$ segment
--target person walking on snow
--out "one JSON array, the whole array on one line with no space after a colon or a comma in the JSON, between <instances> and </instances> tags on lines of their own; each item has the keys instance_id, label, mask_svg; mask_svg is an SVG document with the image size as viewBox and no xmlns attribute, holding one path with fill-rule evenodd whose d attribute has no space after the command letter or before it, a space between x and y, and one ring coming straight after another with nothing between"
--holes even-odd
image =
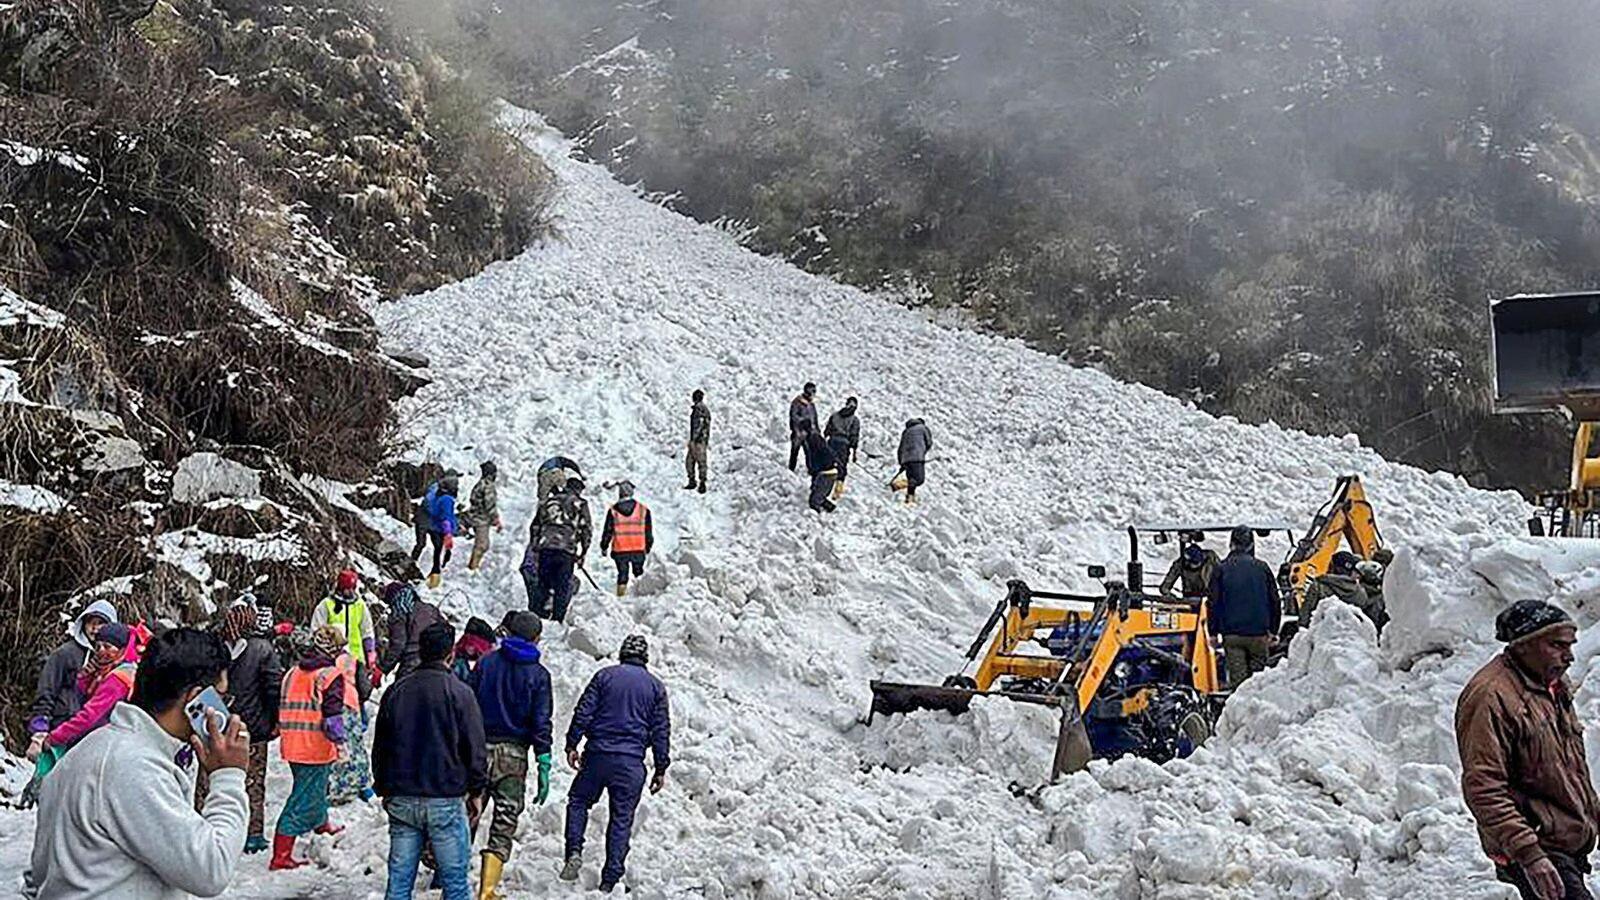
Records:
<instances>
[{"instance_id":1,"label":"person walking on snow","mask_svg":"<svg viewBox=\"0 0 1600 900\"><path fill-rule=\"evenodd\" d=\"M462 517L465 525L471 530L473 542L468 565L468 571L478 572L491 543L491 528L496 532L504 530L498 507L497 490L497 466L492 460L482 463L480 478L470 493L469 506Z\"/></svg>"},{"instance_id":2,"label":"person walking on snow","mask_svg":"<svg viewBox=\"0 0 1600 900\"><path fill-rule=\"evenodd\" d=\"M417 507L414 516L416 539L412 553L413 561L419 559L426 543L431 540L433 548L431 569L427 580L430 588L437 588L442 581L442 569L449 563L454 545L454 537L459 529L456 508L456 500L459 489L459 473L449 470L437 481L429 485Z\"/></svg>"},{"instance_id":3,"label":"person walking on snow","mask_svg":"<svg viewBox=\"0 0 1600 900\"><path fill-rule=\"evenodd\" d=\"M897 453L897 460L903 474L906 504L916 503L916 490L925 483L927 457L934 445L930 429L922 418L909 419L900 438Z\"/></svg>"},{"instance_id":4,"label":"person walking on snow","mask_svg":"<svg viewBox=\"0 0 1600 900\"><path fill-rule=\"evenodd\" d=\"M582 478L582 472L577 463L565 456L555 456L546 460L540 465L537 476L538 505L542 507L552 493L565 486L572 477Z\"/></svg>"},{"instance_id":5,"label":"person walking on snow","mask_svg":"<svg viewBox=\"0 0 1600 900\"><path fill-rule=\"evenodd\" d=\"M857 414L858 402L855 397L848 397L844 406L829 417L824 430L824 435L829 441L830 448L834 451L838 465L838 476L831 499L836 501L843 495L848 474L849 465L854 463L858 454L860 434L860 421Z\"/></svg>"},{"instance_id":6,"label":"person walking on snow","mask_svg":"<svg viewBox=\"0 0 1600 900\"><path fill-rule=\"evenodd\" d=\"M452 670L459 679L465 682L484 656L493 651L498 645L498 638L493 628L481 617L471 616L468 621L461 636L454 646ZM518 611L512 610L507 613L508 619L517 615Z\"/></svg>"},{"instance_id":7,"label":"person walking on snow","mask_svg":"<svg viewBox=\"0 0 1600 900\"><path fill-rule=\"evenodd\" d=\"M837 508L830 498L838 470L838 461L830 443L818 431L811 431L805 438L804 447L807 471L812 480L808 498L808 508L818 512L832 512Z\"/></svg>"},{"instance_id":8,"label":"person walking on snow","mask_svg":"<svg viewBox=\"0 0 1600 900\"><path fill-rule=\"evenodd\" d=\"M818 433L818 415L815 404L816 384L808 382L804 386L802 393L792 400L789 410L790 442L789 468L791 472L796 471L799 455L808 435Z\"/></svg>"},{"instance_id":9,"label":"person walking on snow","mask_svg":"<svg viewBox=\"0 0 1600 900\"><path fill-rule=\"evenodd\" d=\"M413 896L417 872L425 844L432 852L444 900L469 900L468 873L471 850L468 797L480 797L488 786L484 723L474 692L450 672L454 629L442 621L423 631L420 642L421 668L384 693L377 718L374 763L377 787L388 815L390 840L385 900L408 900Z\"/></svg>"},{"instance_id":10,"label":"person walking on snow","mask_svg":"<svg viewBox=\"0 0 1600 900\"><path fill-rule=\"evenodd\" d=\"M574 590L574 569L586 556L592 537L592 522L588 505L583 496L584 484L582 479L574 476L567 481L565 487L553 493L540 508L531 527L531 544L538 552L538 570L537 587L531 609L543 617L564 622Z\"/></svg>"},{"instance_id":11,"label":"person walking on snow","mask_svg":"<svg viewBox=\"0 0 1600 900\"><path fill-rule=\"evenodd\" d=\"M210 717L204 734L196 734L185 708L207 688L226 689L228 651L216 634L174 627L149 641L129 701L115 705L109 723L81 741L43 788L24 893L42 900L171 900L219 896L230 887L245 840L247 805L244 770L248 763L250 736L239 716ZM203 813L194 810L195 764L211 775Z\"/></svg>"},{"instance_id":12,"label":"person walking on snow","mask_svg":"<svg viewBox=\"0 0 1600 900\"><path fill-rule=\"evenodd\" d=\"M566 736L566 760L578 772L569 791L566 813L565 860L559 878L574 882L581 874L583 849L589 812L604 791L608 796L610 817L606 835L606 861L601 872L600 890L610 892L623 878L635 811L645 786L644 752L649 748L654 759L654 772L649 781L650 794L662 790L670 761L670 712L666 688L648 669L648 644L642 635L629 635L618 652L619 664L598 671L581 694Z\"/></svg>"},{"instance_id":13,"label":"person walking on snow","mask_svg":"<svg viewBox=\"0 0 1600 900\"><path fill-rule=\"evenodd\" d=\"M704 390L697 389L691 394L692 402L689 427L689 438L686 455L686 468L688 479L684 489L706 493L707 487L708 452L711 423L711 414L704 402Z\"/></svg>"},{"instance_id":14,"label":"person walking on snow","mask_svg":"<svg viewBox=\"0 0 1600 900\"><path fill-rule=\"evenodd\" d=\"M329 785L331 765L348 757L346 726L350 719L350 704L356 702L355 691L335 661L343 648L343 637L335 627L325 625L314 630L298 664L291 668L282 682L279 720L281 757L290 767L293 785L275 826L270 870L293 869L305 864L292 856L296 839L309 832L333 834L339 831L329 823Z\"/></svg>"},{"instance_id":15,"label":"person walking on snow","mask_svg":"<svg viewBox=\"0 0 1600 900\"><path fill-rule=\"evenodd\" d=\"M387 645L379 663L380 671L387 672L393 681L406 677L420 665L419 642L422 631L434 624L444 620L437 606L418 597L414 587L409 583L397 581L385 588L385 604L389 610L387 630Z\"/></svg>"},{"instance_id":16,"label":"person walking on snow","mask_svg":"<svg viewBox=\"0 0 1600 900\"><path fill-rule=\"evenodd\" d=\"M1461 763L1461 788L1467 807L1475 818L1481 846L1494 864L1497 880L1515 886L1523 900L1591 900L1586 878L1591 869L1588 858L1600 833L1600 805L1585 754L1584 726L1576 714L1566 673L1573 661L1578 628L1564 611L1544 601L1522 600L1501 612L1495 622L1495 637L1508 646L1474 675L1460 694L1455 713L1455 729Z\"/></svg>"},{"instance_id":17,"label":"person walking on snow","mask_svg":"<svg viewBox=\"0 0 1600 900\"><path fill-rule=\"evenodd\" d=\"M84 699L78 688L78 676L93 652L95 636L104 625L119 621L116 609L108 600L98 599L87 605L68 628L68 638L45 659L38 676L34 703L30 706L28 726L31 735L26 758L36 762L44 748L47 733L69 719L81 709Z\"/></svg>"},{"instance_id":18,"label":"person walking on snow","mask_svg":"<svg viewBox=\"0 0 1600 900\"><path fill-rule=\"evenodd\" d=\"M1232 530L1229 556L1215 569L1209 591L1212 605L1210 615L1215 632L1221 636L1229 691L1237 690L1249 676L1265 668L1273 640L1280 628L1281 612L1276 579L1268 566L1254 556L1255 536L1249 526L1238 526Z\"/></svg>"},{"instance_id":19,"label":"person walking on snow","mask_svg":"<svg viewBox=\"0 0 1600 900\"><path fill-rule=\"evenodd\" d=\"M626 595L630 576L642 575L646 559L653 548L654 537L651 511L640 501L634 498L634 487L631 482L623 481L616 485L620 499L608 509L603 528L600 544L602 556L609 551L617 569L616 593L619 598Z\"/></svg>"},{"instance_id":20,"label":"person walking on snow","mask_svg":"<svg viewBox=\"0 0 1600 900\"><path fill-rule=\"evenodd\" d=\"M91 652L77 678L78 689L85 702L73 716L47 733L44 753L52 755L57 759L85 737L108 722L115 705L131 697L137 670L137 654L133 645L131 628L113 621L98 629Z\"/></svg>"},{"instance_id":21,"label":"person walking on snow","mask_svg":"<svg viewBox=\"0 0 1600 900\"><path fill-rule=\"evenodd\" d=\"M359 594L359 577L352 569L344 569L337 576L335 592L314 607L309 627L314 631L324 625L331 625L345 635L347 652L357 664L356 688L363 703L369 698L376 678L381 679L381 670L377 667L376 644L373 618L365 601Z\"/></svg>"},{"instance_id":22,"label":"person walking on snow","mask_svg":"<svg viewBox=\"0 0 1600 900\"><path fill-rule=\"evenodd\" d=\"M493 804L493 818L483 858L478 900L495 899L502 868L511 855L513 840L524 806L530 749L537 765L536 805L543 805L548 798L552 763L552 691L550 674L541 663L539 643L543 621L531 612L516 612L511 621L511 630L499 648L486 655L468 678L483 718L488 758L489 799Z\"/></svg>"},{"instance_id":23,"label":"person walking on snow","mask_svg":"<svg viewBox=\"0 0 1600 900\"><path fill-rule=\"evenodd\" d=\"M228 688L223 697L228 709L242 720L250 736L249 761L246 771L246 788L249 804L249 822L245 848L247 854L262 852L268 847L264 834L265 782L269 744L278 734L284 672L273 644L259 631L256 611L248 602L241 600L228 608L218 630L229 651Z\"/></svg>"}]
</instances>

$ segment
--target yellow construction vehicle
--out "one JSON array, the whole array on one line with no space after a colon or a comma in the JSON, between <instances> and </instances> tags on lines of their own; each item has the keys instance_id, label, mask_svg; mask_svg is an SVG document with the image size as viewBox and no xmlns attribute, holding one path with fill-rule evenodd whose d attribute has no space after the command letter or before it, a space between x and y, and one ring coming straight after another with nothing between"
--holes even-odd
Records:
<instances>
[{"instance_id":1,"label":"yellow construction vehicle","mask_svg":"<svg viewBox=\"0 0 1600 900\"><path fill-rule=\"evenodd\" d=\"M1540 515L1528 523L1534 536L1600 537L1600 292L1579 293L1514 296L1491 305L1491 350L1495 376L1494 409L1495 413L1562 412L1576 423L1567 487L1539 492Z\"/></svg>"},{"instance_id":2,"label":"yellow construction vehicle","mask_svg":"<svg viewBox=\"0 0 1600 900\"><path fill-rule=\"evenodd\" d=\"M976 673L950 676L939 686L872 681L872 715L936 708L955 713L966 712L974 696L996 696L1058 708L1063 713L1051 778L1083 768L1091 758L1136 754L1161 761L1187 755L1211 734L1221 683L1215 646L1208 629L1206 603L1197 599L1177 599L1144 592L1136 529L1129 528L1131 549L1127 581L1107 580L1105 593L1093 596L1034 591L1021 581L1012 581L966 654L967 665L977 662ZM1105 578L1104 567L1090 567L1091 577Z\"/></svg>"},{"instance_id":3,"label":"yellow construction vehicle","mask_svg":"<svg viewBox=\"0 0 1600 900\"><path fill-rule=\"evenodd\" d=\"M1359 475L1338 477L1333 495L1315 515L1308 531L1279 569L1280 586L1283 590L1285 618L1297 616L1303 603L1306 586L1312 578L1327 573L1333 556L1344 546L1363 560L1370 560L1384 546L1375 515Z\"/></svg>"}]
</instances>

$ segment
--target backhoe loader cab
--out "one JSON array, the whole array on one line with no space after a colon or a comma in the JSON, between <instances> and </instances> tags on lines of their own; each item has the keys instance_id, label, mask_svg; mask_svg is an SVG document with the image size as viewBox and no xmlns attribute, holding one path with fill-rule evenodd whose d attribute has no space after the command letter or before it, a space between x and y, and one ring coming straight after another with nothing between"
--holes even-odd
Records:
<instances>
[{"instance_id":1,"label":"backhoe loader cab","mask_svg":"<svg viewBox=\"0 0 1600 900\"><path fill-rule=\"evenodd\" d=\"M1600 292L1514 296L1491 305L1491 348L1495 374L1494 411L1500 413L1565 411L1576 423L1568 485L1539 493L1540 516L1529 523L1533 535L1600 537Z\"/></svg>"}]
</instances>

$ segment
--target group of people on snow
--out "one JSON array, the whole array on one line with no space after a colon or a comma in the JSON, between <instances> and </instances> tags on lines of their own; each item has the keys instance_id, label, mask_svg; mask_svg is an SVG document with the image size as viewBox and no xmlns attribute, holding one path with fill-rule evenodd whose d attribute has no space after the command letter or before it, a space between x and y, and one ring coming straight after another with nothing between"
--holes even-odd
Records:
<instances>
[{"instance_id":1,"label":"group of people on snow","mask_svg":"<svg viewBox=\"0 0 1600 900\"><path fill-rule=\"evenodd\" d=\"M265 850L266 769L273 742L293 781L273 829L269 870L289 870L307 864L295 856L296 841L307 834L339 835L329 809L343 802L382 797L391 832L386 898L412 897L418 866L427 859L447 900L468 900L471 841L484 810L494 809L476 897L494 898L524 804L530 759L537 773L535 804L547 802L551 781L553 694L541 653L542 619L530 611L510 611L497 631L475 617L460 638L445 616L407 581L385 587L381 617L368 606L355 572L346 569L303 627L276 621L273 609L247 593L222 610L210 630L172 627L158 633L121 623L115 605L101 599L85 607L42 669L29 723L36 776L29 790L40 810L25 894L41 899L218 896L230 882L241 855ZM670 716L665 687L648 669L648 644L634 634L622 643L617 665L597 672L573 712L564 754L577 773L568 797L562 878L580 877L587 814L603 793L612 809L600 887L610 891L623 876L633 811L643 793L646 749L655 756L650 791L660 791L669 762ZM373 692L387 679L369 741L365 739ZM226 720L198 703L209 690L222 698Z\"/></svg>"},{"instance_id":2,"label":"group of people on snow","mask_svg":"<svg viewBox=\"0 0 1600 900\"><path fill-rule=\"evenodd\" d=\"M851 466L857 462L860 454L861 423L858 414L859 404L856 397L848 397L842 407L829 416L825 426L820 427L816 401L817 384L808 382L791 402L789 410L790 444L789 469L796 472L802 453L810 481L808 508L817 512L833 512L844 493ZM897 457L900 468L890 483L893 491L904 492L906 504L916 503L916 490L926 482L926 466L933 443L931 431L923 419L913 418L906 423L899 441Z\"/></svg>"}]
</instances>

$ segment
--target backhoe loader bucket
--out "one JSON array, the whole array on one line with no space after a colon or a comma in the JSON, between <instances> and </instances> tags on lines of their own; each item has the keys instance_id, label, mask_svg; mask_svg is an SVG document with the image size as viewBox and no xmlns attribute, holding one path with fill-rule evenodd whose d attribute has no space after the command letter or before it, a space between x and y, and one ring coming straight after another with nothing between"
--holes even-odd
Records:
<instances>
[{"instance_id":1,"label":"backhoe loader bucket","mask_svg":"<svg viewBox=\"0 0 1600 900\"><path fill-rule=\"evenodd\" d=\"M899 714L922 710L941 710L957 715L967 712L974 697L985 696L996 696L1011 700L1047 705L1059 705L1060 699L1052 695L1006 691L985 692L965 687L941 686L872 681L870 685L873 696L870 716Z\"/></svg>"},{"instance_id":2,"label":"backhoe loader bucket","mask_svg":"<svg viewBox=\"0 0 1600 900\"><path fill-rule=\"evenodd\" d=\"M1600 419L1600 292L1515 297L1496 302L1491 308L1496 412L1523 412L1567 407L1581 420Z\"/></svg>"},{"instance_id":3,"label":"backhoe loader bucket","mask_svg":"<svg viewBox=\"0 0 1600 900\"><path fill-rule=\"evenodd\" d=\"M1061 722L1052 770L1051 781L1055 781L1061 777L1084 769L1094 757L1094 750L1083 717L1075 704L1069 703L1062 707Z\"/></svg>"}]
</instances>

